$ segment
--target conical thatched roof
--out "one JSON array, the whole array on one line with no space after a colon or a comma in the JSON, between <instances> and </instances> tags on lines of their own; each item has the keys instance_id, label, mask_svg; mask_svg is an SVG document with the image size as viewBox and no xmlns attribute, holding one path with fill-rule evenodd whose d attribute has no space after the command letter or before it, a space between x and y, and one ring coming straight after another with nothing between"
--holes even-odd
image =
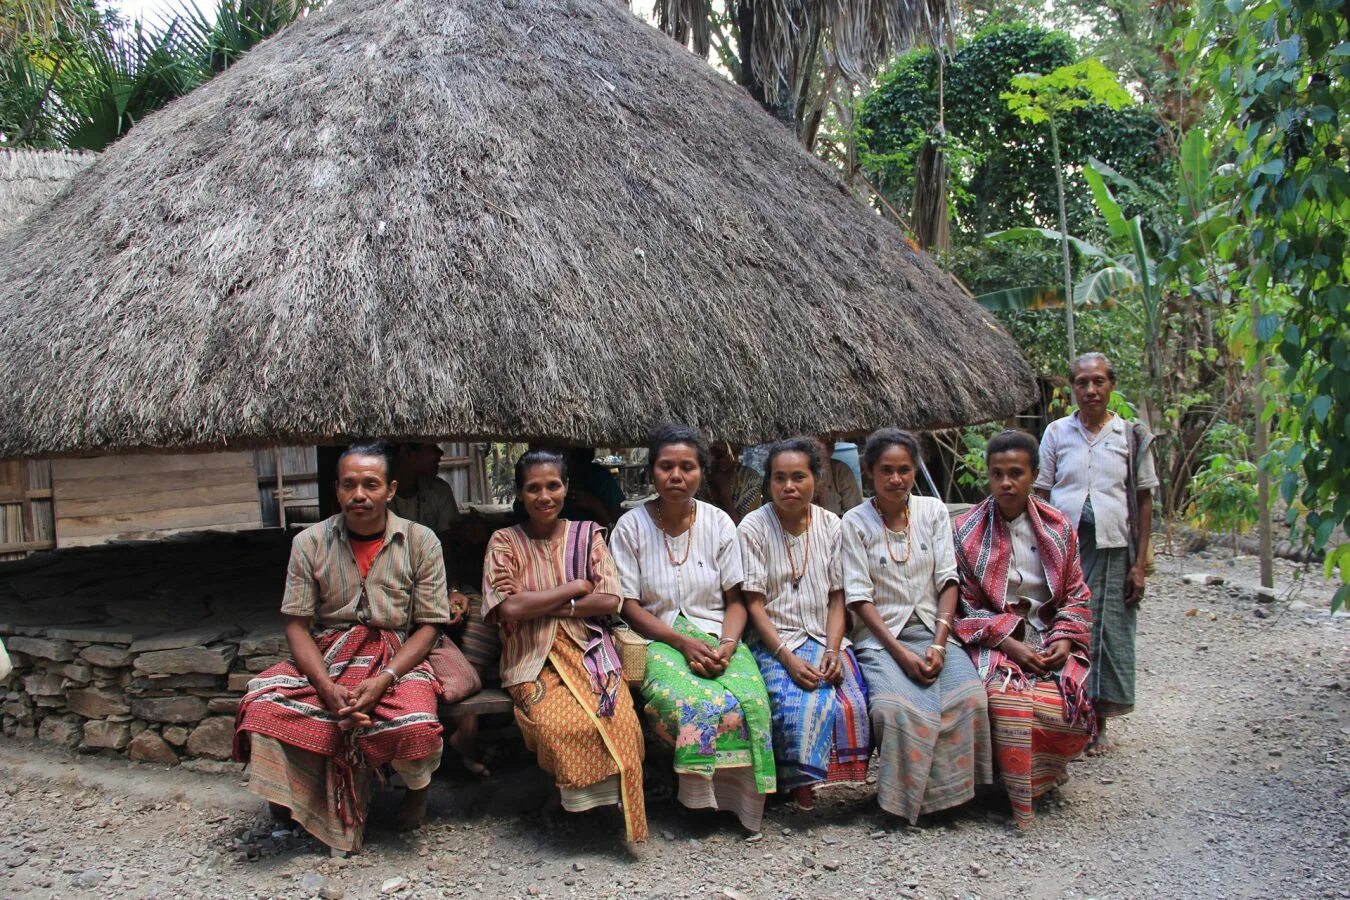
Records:
<instances>
[{"instance_id":1,"label":"conical thatched roof","mask_svg":"<svg viewBox=\"0 0 1350 900\"><path fill-rule=\"evenodd\" d=\"M82 151L55 150L51 151L0 149L0 237L14 230L29 213L49 200L80 171L96 160L96 154Z\"/></svg>"},{"instance_id":2,"label":"conical thatched roof","mask_svg":"<svg viewBox=\"0 0 1350 900\"><path fill-rule=\"evenodd\" d=\"M604 445L629 444L656 418L681 418L734 441L808 430L859 429L890 422L935 427L1012 413L1032 396L1031 374L1012 340L897 231L862 206L739 88L628 12L619 0L335 0L200 89L141 123L0 246L0 316L9 338L0 362L0 457L100 450L323 442L355 435L559 437Z\"/></svg>"}]
</instances>

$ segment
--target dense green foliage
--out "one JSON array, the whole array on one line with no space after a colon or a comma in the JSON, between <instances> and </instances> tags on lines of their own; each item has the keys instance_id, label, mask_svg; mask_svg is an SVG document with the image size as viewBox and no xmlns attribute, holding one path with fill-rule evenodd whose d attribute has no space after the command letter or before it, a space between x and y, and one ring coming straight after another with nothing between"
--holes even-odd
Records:
<instances>
[{"instance_id":1,"label":"dense green foliage","mask_svg":"<svg viewBox=\"0 0 1350 900\"><path fill-rule=\"evenodd\" d=\"M0 52L0 135L6 145L102 150L147 115L209 80L261 41L319 4L314 0L221 0L210 16L189 7L161 30L149 30L139 22L128 24L88 0L70 3L66 15L51 21L49 30L21 33Z\"/></svg>"},{"instance_id":2,"label":"dense green foliage","mask_svg":"<svg viewBox=\"0 0 1350 900\"><path fill-rule=\"evenodd\" d=\"M1027 24L997 26L980 33L961 46L943 72L945 137L943 144L953 168L951 190L956 221L952 239L958 247L979 243L987 232L1018 226L1057 227L1055 177L1050 161L1049 134L1043 126L1022 120L999 96L1010 89L1012 76L1024 73L1047 73L1079 61L1069 36ZM914 159L939 119L937 59L930 50L907 53L879 76L877 87L863 102L859 116L861 164L875 185L901 207L913 191ZM1070 111L1060 135L1064 159L1099 158L1147 189L1159 183L1163 161L1157 148L1161 131L1145 109L1093 107ZM1084 234L1094 226L1092 198L1082 177L1071 173L1067 185L1068 222L1071 233ZM1007 286L1002 280L1006 272L973 266L959 270L976 293ZM1052 253L1049 282L1055 282Z\"/></svg>"},{"instance_id":3,"label":"dense green foliage","mask_svg":"<svg viewBox=\"0 0 1350 900\"><path fill-rule=\"evenodd\" d=\"M1212 87L1221 111L1211 137L1234 165L1226 184L1234 223L1218 247L1228 264L1228 283L1253 307L1255 339L1247 357L1250 365L1272 349L1283 365L1276 381L1263 385L1266 399L1262 420L1271 420L1293 442L1280 460L1288 470L1281 487L1293 518L1301 505L1315 545L1328 546L1339 524L1342 541L1327 554L1328 575L1337 570L1343 583L1350 578L1350 544L1343 541L1350 524L1350 262L1346 255L1350 181L1346 163L1347 113L1350 109L1350 24L1342 0L1200 0L1183 39L1196 75ZM1220 39L1203 45L1197 35L1218 34ZM1350 587L1342 583L1336 603L1344 602Z\"/></svg>"}]
</instances>

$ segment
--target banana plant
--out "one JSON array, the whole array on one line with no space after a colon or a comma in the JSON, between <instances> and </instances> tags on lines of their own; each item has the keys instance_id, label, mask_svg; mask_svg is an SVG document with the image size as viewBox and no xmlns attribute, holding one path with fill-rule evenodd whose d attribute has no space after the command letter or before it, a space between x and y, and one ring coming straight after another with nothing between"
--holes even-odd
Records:
<instances>
[{"instance_id":1,"label":"banana plant","mask_svg":"<svg viewBox=\"0 0 1350 900\"><path fill-rule=\"evenodd\" d=\"M1101 162L1090 157L1083 174L1089 185L1096 205L1117 248L1114 252L1077 237L1067 236L1067 241L1091 267L1091 271L1072 286L1074 308L1108 308L1119 306L1138 318L1145 334L1150 377L1157 377L1157 359L1152 350L1160 333L1163 298L1157 263L1149 253L1145 240L1142 219L1138 216L1126 219L1119 204L1105 182L1106 176L1128 186L1129 180ZM1006 289L983 294L975 299L988 309L997 310L1062 308L1065 304L1064 290L1058 286L1033 286ZM994 241L1018 241L1037 237L1057 244L1066 237L1053 228L1019 227L992 233L986 237Z\"/></svg>"}]
</instances>

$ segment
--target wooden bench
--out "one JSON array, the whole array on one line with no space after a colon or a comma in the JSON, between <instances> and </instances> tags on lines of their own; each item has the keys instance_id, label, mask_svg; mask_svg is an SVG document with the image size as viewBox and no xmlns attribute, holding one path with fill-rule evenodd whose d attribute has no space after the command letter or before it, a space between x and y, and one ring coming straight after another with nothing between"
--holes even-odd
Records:
<instances>
[{"instance_id":1,"label":"wooden bench","mask_svg":"<svg viewBox=\"0 0 1350 900\"><path fill-rule=\"evenodd\" d=\"M513 701L505 692L497 688L484 688L477 693L456 703L450 704L441 703L437 711L441 718L458 718L471 715L484 715L498 713L510 713L513 709Z\"/></svg>"}]
</instances>

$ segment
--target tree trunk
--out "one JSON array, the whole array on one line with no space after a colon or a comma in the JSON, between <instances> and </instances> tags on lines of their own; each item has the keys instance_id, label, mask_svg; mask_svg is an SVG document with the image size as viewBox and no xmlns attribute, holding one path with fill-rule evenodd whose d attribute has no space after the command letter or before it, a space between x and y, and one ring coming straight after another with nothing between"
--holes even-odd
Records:
<instances>
[{"instance_id":1,"label":"tree trunk","mask_svg":"<svg viewBox=\"0 0 1350 900\"><path fill-rule=\"evenodd\" d=\"M1065 193L1056 124L1052 116L1049 123L1052 141L1053 162L1057 186L1059 218L1063 264L1066 331L1068 354L1070 365L1077 356L1074 325L1074 300L1072 284L1070 251L1068 237Z\"/></svg>"},{"instance_id":2,"label":"tree trunk","mask_svg":"<svg viewBox=\"0 0 1350 900\"><path fill-rule=\"evenodd\" d=\"M1257 325L1261 313L1259 303L1254 293L1251 305L1252 333L1258 345L1255 378L1255 454L1257 458L1259 566L1262 587L1273 589L1273 561L1270 474L1265 465L1265 457L1268 451L1268 424L1263 417L1260 388L1264 384L1265 354L1257 333Z\"/></svg>"},{"instance_id":3,"label":"tree trunk","mask_svg":"<svg viewBox=\"0 0 1350 900\"><path fill-rule=\"evenodd\" d=\"M780 82L777 93L779 98L776 102L769 100L760 73L756 72L753 63L755 23L755 5L753 0L739 0L736 9L738 28L738 51L741 61L741 83L758 103L775 118L798 133L792 87L784 81Z\"/></svg>"}]
</instances>

